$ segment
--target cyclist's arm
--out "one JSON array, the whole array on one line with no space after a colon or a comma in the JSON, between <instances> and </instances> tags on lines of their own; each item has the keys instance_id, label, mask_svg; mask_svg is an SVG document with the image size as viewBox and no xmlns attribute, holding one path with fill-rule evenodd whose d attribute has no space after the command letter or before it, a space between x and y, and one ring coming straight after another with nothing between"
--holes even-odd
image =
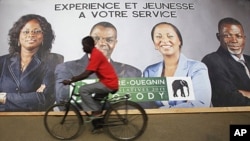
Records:
<instances>
[{"instance_id":1,"label":"cyclist's arm","mask_svg":"<svg viewBox=\"0 0 250 141\"><path fill-rule=\"evenodd\" d=\"M74 82L82 80L86 78L90 75L94 73L94 71L86 70L84 72L77 76L73 76L71 79L71 82Z\"/></svg>"}]
</instances>

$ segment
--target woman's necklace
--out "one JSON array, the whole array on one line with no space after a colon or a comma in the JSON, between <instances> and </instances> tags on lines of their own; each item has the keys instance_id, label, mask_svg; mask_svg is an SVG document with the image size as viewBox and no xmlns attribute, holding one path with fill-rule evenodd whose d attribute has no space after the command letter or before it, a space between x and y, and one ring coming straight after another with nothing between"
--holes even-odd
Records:
<instances>
[{"instance_id":1,"label":"woman's necklace","mask_svg":"<svg viewBox=\"0 0 250 141\"><path fill-rule=\"evenodd\" d=\"M26 69L26 65L23 63L21 63L21 70L22 72Z\"/></svg>"},{"instance_id":2,"label":"woman's necklace","mask_svg":"<svg viewBox=\"0 0 250 141\"><path fill-rule=\"evenodd\" d=\"M22 60L21 63L21 71L24 72L31 60L28 61L24 63Z\"/></svg>"},{"instance_id":3,"label":"woman's necklace","mask_svg":"<svg viewBox=\"0 0 250 141\"><path fill-rule=\"evenodd\" d=\"M21 59L20 57L21 61L21 66L20 67L22 68L20 68L22 72L24 72L26 68L27 68L33 57L33 55L37 52L33 51L31 51L23 50L25 51L21 51Z\"/></svg>"}]
</instances>

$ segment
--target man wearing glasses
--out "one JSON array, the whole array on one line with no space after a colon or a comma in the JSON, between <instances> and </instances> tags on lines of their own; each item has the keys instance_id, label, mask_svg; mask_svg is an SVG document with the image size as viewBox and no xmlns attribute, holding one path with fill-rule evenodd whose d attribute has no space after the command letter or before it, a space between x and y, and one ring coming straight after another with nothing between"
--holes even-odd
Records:
<instances>
[{"instance_id":1,"label":"man wearing glasses","mask_svg":"<svg viewBox=\"0 0 250 141\"><path fill-rule=\"evenodd\" d=\"M118 77L120 78L125 77L141 77L142 74L140 70L130 65L118 62L113 61L111 58L112 53L117 43L117 31L114 25L108 22L99 22L93 26L90 32L90 36L92 36L95 41L95 47L101 51L107 58L110 62L114 68ZM69 88L68 86L64 86L61 82L66 79L70 79L74 76L79 75L86 67L88 63L89 57L86 53L83 57L77 60L65 62L57 66L55 71L56 79L56 98L57 102L63 101L68 98L69 92ZM97 78L95 74L91 74L88 78Z\"/></svg>"},{"instance_id":2,"label":"man wearing glasses","mask_svg":"<svg viewBox=\"0 0 250 141\"><path fill-rule=\"evenodd\" d=\"M213 106L217 107L238 106L250 106L250 77L249 73L250 67L249 69L250 63L250 56L243 54L243 51L245 47L246 35L245 37L244 30L242 24L238 21L232 18L225 18L219 21L218 27L219 33L216 34L217 38L220 42L220 46L217 51L206 56L202 60L207 66L209 71L209 75L212 87L212 100Z\"/></svg>"}]
</instances>

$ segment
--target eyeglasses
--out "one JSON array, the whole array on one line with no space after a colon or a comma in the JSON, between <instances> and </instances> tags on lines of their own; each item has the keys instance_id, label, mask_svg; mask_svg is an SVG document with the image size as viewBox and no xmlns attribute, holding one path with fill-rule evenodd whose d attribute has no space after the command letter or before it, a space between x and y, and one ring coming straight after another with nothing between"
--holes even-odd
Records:
<instances>
[{"instance_id":1,"label":"eyeglasses","mask_svg":"<svg viewBox=\"0 0 250 141\"><path fill-rule=\"evenodd\" d=\"M98 36L94 36L93 38L95 42L100 42L98 41L104 40L106 43L111 44L115 42L117 40L113 37L111 37L103 38Z\"/></svg>"},{"instance_id":2,"label":"eyeglasses","mask_svg":"<svg viewBox=\"0 0 250 141\"><path fill-rule=\"evenodd\" d=\"M38 35L43 33L43 31L39 29L37 29L33 30L29 31L29 30L22 31L20 32L26 36L31 33L35 35Z\"/></svg>"}]
</instances>

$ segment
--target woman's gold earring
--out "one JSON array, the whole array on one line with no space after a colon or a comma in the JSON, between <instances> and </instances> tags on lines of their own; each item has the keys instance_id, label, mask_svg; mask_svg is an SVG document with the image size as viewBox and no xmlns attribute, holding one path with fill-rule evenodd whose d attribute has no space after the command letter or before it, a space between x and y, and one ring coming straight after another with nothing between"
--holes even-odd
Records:
<instances>
[{"instance_id":1,"label":"woman's gold earring","mask_svg":"<svg viewBox=\"0 0 250 141\"><path fill-rule=\"evenodd\" d=\"M20 42L18 40L18 47L20 47Z\"/></svg>"}]
</instances>

